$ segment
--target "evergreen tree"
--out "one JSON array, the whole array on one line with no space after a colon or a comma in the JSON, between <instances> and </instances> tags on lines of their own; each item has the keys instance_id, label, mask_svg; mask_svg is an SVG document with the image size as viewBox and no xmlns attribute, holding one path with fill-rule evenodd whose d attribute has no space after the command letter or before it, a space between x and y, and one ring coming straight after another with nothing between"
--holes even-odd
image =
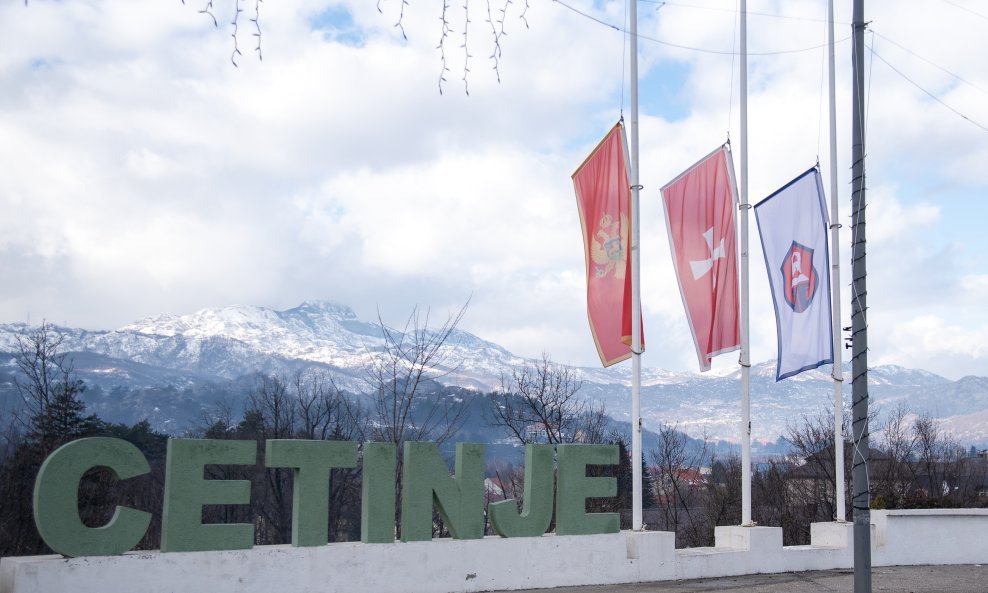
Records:
<instances>
[{"instance_id":1,"label":"evergreen tree","mask_svg":"<svg viewBox=\"0 0 988 593\"><path fill-rule=\"evenodd\" d=\"M633 506L633 476L630 452L623 438L619 438L613 443L619 446L619 462L615 474L618 484L617 505L619 509L631 510ZM642 464L642 509L654 508L656 504L654 493L654 481L648 468L643 459Z\"/></svg>"},{"instance_id":2,"label":"evergreen tree","mask_svg":"<svg viewBox=\"0 0 988 593\"><path fill-rule=\"evenodd\" d=\"M633 504L633 475L630 456L627 446L623 438L619 438L616 442L619 448L619 460L616 472L617 484L617 505L619 509L631 509Z\"/></svg>"},{"instance_id":3,"label":"evergreen tree","mask_svg":"<svg viewBox=\"0 0 988 593\"><path fill-rule=\"evenodd\" d=\"M642 508L645 509L654 508L656 505L654 480L643 458L642 463Z\"/></svg>"}]
</instances>

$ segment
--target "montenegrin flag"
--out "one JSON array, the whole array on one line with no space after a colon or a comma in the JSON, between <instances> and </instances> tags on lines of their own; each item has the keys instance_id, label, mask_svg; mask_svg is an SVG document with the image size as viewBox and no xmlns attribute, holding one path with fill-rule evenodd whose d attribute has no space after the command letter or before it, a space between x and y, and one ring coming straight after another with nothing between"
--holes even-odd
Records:
<instances>
[{"instance_id":1,"label":"montenegrin flag","mask_svg":"<svg viewBox=\"0 0 988 593\"><path fill-rule=\"evenodd\" d=\"M833 362L832 320L828 241L828 218L819 169L813 167L754 207L764 253L775 308L778 342L777 381Z\"/></svg>"},{"instance_id":2,"label":"montenegrin flag","mask_svg":"<svg viewBox=\"0 0 988 593\"><path fill-rule=\"evenodd\" d=\"M606 367L631 357L631 322L630 213L630 186L627 168L627 147L623 126L618 122L572 175L582 227L587 275L587 304L589 323L602 364Z\"/></svg>"},{"instance_id":3,"label":"montenegrin flag","mask_svg":"<svg viewBox=\"0 0 988 593\"><path fill-rule=\"evenodd\" d=\"M661 189L672 255L682 298L693 337L701 371L709 370L713 356L740 349L738 274L735 217L737 193L729 144L725 144L687 170Z\"/></svg>"}]
</instances>

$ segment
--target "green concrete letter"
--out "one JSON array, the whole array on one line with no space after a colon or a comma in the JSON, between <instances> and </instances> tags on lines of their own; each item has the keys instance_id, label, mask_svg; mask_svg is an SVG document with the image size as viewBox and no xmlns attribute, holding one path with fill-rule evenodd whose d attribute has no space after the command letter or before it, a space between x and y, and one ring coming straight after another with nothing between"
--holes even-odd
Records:
<instances>
[{"instance_id":1,"label":"green concrete letter","mask_svg":"<svg viewBox=\"0 0 988 593\"><path fill-rule=\"evenodd\" d=\"M234 505L250 503L250 480L207 480L204 476L205 465L253 465L256 461L256 442L243 440L168 439L162 519L161 552L250 549L253 544L253 524L202 524L202 505Z\"/></svg>"},{"instance_id":2,"label":"green concrete letter","mask_svg":"<svg viewBox=\"0 0 988 593\"><path fill-rule=\"evenodd\" d=\"M456 444L455 477L451 477L435 443L425 442L406 442L404 446L403 490L401 510L401 541L415 541L432 540L433 502L454 539L478 539L484 536L483 500L484 496L484 446L479 444Z\"/></svg>"},{"instance_id":3,"label":"green concrete letter","mask_svg":"<svg viewBox=\"0 0 988 593\"><path fill-rule=\"evenodd\" d=\"M357 442L277 439L266 441L266 466L276 468L293 468L292 546L318 546L328 543L329 498L330 492L330 473L333 468L354 468L357 461Z\"/></svg>"},{"instance_id":4,"label":"green concrete letter","mask_svg":"<svg viewBox=\"0 0 988 593\"><path fill-rule=\"evenodd\" d=\"M537 537L543 535L549 527L552 519L554 486L553 471L553 459L554 453L552 445L536 445L528 444L525 450L525 467L523 509L519 515L516 499L503 500L489 505L489 518L492 527L497 534L503 537Z\"/></svg>"},{"instance_id":5,"label":"green concrete letter","mask_svg":"<svg viewBox=\"0 0 988 593\"><path fill-rule=\"evenodd\" d=\"M556 530L557 535L577 535L619 532L620 522L619 513L586 513L586 498L612 497L617 495L617 480L613 477L586 477L586 465L617 465L619 453L617 445L560 444L557 449Z\"/></svg>"},{"instance_id":6,"label":"green concrete letter","mask_svg":"<svg viewBox=\"0 0 988 593\"><path fill-rule=\"evenodd\" d=\"M366 543L395 543L396 478L396 463L397 457L396 446L390 443L370 442L363 445L361 521L361 542Z\"/></svg>"},{"instance_id":7,"label":"green concrete letter","mask_svg":"<svg viewBox=\"0 0 988 593\"><path fill-rule=\"evenodd\" d=\"M148 473L151 469L146 459L137 447L121 439L97 437L77 440L66 444L54 451L42 464L35 483L33 502L35 522L42 538L53 551L66 556L109 555L123 554L135 546L145 534L151 519L151 514L126 507L117 506L113 516L106 525L96 528L86 527L79 515L78 496L79 484L84 474L92 468L106 467L115 479L122 480Z\"/></svg>"}]
</instances>

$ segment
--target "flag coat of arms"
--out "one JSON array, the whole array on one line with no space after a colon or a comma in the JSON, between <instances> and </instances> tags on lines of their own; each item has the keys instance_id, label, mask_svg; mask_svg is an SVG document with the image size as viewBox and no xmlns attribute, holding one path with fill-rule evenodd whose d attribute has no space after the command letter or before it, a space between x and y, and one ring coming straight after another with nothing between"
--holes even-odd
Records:
<instances>
[{"instance_id":1,"label":"flag coat of arms","mask_svg":"<svg viewBox=\"0 0 988 593\"><path fill-rule=\"evenodd\" d=\"M754 208L764 254L775 309L778 343L777 381L833 362L832 308L829 266L828 231L829 223L820 173L815 166L757 204Z\"/></svg>"},{"instance_id":2,"label":"flag coat of arms","mask_svg":"<svg viewBox=\"0 0 988 593\"><path fill-rule=\"evenodd\" d=\"M735 219L737 192L729 146L725 144L704 158L661 189L662 201L665 212L671 251L681 294L695 345L701 371L709 370L713 356L740 349L740 342L737 246Z\"/></svg>"},{"instance_id":3,"label":"flag coat of arms","mask_svg":"<svg viewBox=\"0 0 988 593\"><path fill-rule=\"evenodd\" d=\"M587 306L589 323L602 364L606 367L630 357L631 326L630 211L630 185L627 170L627 148L623 127L619 122L597 146L572 176L583 234L587 275Z\"/></svg>"}]
</instances>

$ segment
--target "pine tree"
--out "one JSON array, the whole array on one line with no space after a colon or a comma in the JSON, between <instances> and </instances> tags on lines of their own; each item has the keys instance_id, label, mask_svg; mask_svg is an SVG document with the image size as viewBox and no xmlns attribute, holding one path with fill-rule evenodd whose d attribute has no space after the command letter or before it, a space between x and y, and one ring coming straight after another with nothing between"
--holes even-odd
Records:
<instances>
[{"instance_id":1,"label":"pine tree","mask_svg":"<svg viewBox=\"0 0 988 593\"><path fill-rule=\"evenodd\" d=\"M633 505L633 477L631 463L631 455L623 438L618 438L615 443L619 448L619 462L616 474L618 485L617 499L619 508L624 509L631 509ZM642 463L642 509L654 508L656 504L654 493L654 481L643 458Z\"/></svg>"},{"instance_id":2,"label":"pine tree","mask_svg":"<svg viewBox=\"0 0 988 593\"><path fill-rule=\"evenodd\" d=\"M627 446L623 438L619 438L616 442L619 448L619 460L616 472L617 484L617 501L619 509L631 509L633 504L633 475L630 456Z\"/></svg>"},{"instance_id":3,"label":"pine tree","mask_svg":"<svg viewBox=\"0 0 988 593\"><path fill-rule=\"evenodd\" d=\"M655 487L653 478L643 458L642 463L642 509L654 508L656 506L655 495Z\"/></svg>"}]
</instances>

